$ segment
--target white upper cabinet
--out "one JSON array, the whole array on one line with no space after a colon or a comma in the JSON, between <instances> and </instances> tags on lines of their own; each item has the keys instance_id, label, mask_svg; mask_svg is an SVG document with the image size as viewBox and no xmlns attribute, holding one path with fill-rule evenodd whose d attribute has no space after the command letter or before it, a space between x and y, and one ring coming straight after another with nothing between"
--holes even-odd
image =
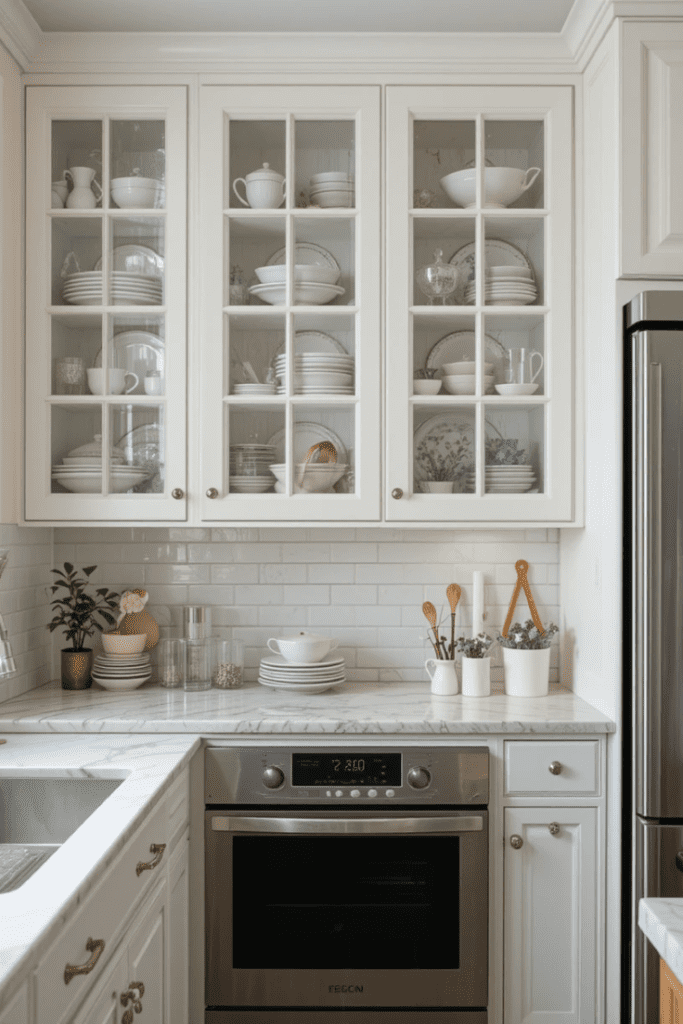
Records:
<instances>
[{"instance_id":1,"label":"white upper cabinet","mask_svg":"<svg viewBox=\"0 0 683 1024\"><path fill-rule=\"evenodd\" d=\"M201 517L206 520L295 521L376 520L380 513L380 87L207 86L202 89L200 115L199 249L201 464Z\"/></svg>"},{"instance_id":2,"label":"white upper cabinet","mask_svg":"<svg viewBox=\"0 0 683 1024\"><path fill-rule=\"evenodd\" d=\"M660 21L652 23L627 22L623 25L622 94L622 116L621 273L625 276L682 276L683 272L683 194L681 188L683 173L683 140L680 127L681 110L683 106L683 23Z\"/></svg>"},{"instance_id":3,"label":"white upper cabinet","mask_svg":"<svg viewBox=\"0 0 683 1024\"><path fill-rule=\"evenodd\" d=\"M573 520L574 426L572 299L573 263L572 91L565 87L388 87L387 92L386 173L386 518L391 521L566 522Z\"/></svg>"},{"instance_id":4,"label":"white upper cabinet","mask_svg":"<svg viewBox=\"0 0 683 1024\"><path fill-rule=\"evenodd\" d=\"M185 519L186 325L186 88L185 87L29 87L27 103L26 376L26 519L30 521L132 521Z\"/></svg>"}]
</instances>

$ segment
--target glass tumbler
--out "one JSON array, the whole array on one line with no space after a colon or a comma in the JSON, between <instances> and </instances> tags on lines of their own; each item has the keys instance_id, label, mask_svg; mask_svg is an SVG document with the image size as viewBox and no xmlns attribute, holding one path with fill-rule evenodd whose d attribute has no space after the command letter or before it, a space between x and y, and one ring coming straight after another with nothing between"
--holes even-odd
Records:
<instances>
[{"instance_id":1,"label":"glass tumbler","mask_svg":"<svg viewBox=\"0 0 683 1024\"><path fill-rule=\"evenodd\" d=\"M55 371L55 393L63 395L82 395L86 393L86 370L84 361L81 357L66 356L56 360Z\"/></svg>"},{"instance_id":2,"label":"glass tumbler","mask_svg":"<svg viewBox=\"0 0 683 1024\"><path fill-rule=\"evenodd\" d=\"M215 645L215 657L212 678L213 686L217 688L230 689L243 686L244 646L243 641L234 639L232 640L216 640Z\"/></svg>"},{"instance_id":3,"label":"glass tumbler","mask_svg":"<svg viewBox=\"0 0 683 1024\"><path fill-rule=\"evenodd\" d=\"M158 674L160 685L169 688L180 688L183 684L183 649L181 640L164 638L159 641L158 648Z\"/></svg>"},{"instance_id":4,"label":"glass tumbler","mask_svg":"<svg viewBox=\"0 0 683 1024\"><path fill-rule=\"evenodd\" d=\"M184 654L184 663L183 684L184 690L190 692L207 690L211 688L212 678L214 641L210 639L182 639Z\"/></svg>"}]
</instances>

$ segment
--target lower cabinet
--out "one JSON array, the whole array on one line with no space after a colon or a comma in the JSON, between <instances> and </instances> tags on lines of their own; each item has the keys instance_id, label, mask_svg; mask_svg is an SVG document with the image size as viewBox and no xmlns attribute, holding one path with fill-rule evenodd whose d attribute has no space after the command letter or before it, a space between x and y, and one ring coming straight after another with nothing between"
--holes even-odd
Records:
<instances>
[{"instance_id":1,"label":"lower cabinet","mask_svg":"<svg viewBox=\"0 0 683 1024\"><path fill-rule=\"evenodd\" d=\"M25 983L8 1004L0 1013L0 1024L29 1024L28 987L28 983Z\"/></svg>"},{"instance_id":2,"label":"lower cabinet","mask_svg":"<svg viewBox=\"0 0 683 1024\"><path fill-rule=\"evenodd\" d=\"M670 969L664 960L660 960L660 992L659 1003L660 1007L659 1016L660 1024L678 1024L683 1018L683 986Z\"/></svg>"},{"instance_id":3,"label":"lower cabinet","mask_svg":"<svg viewBox=\"0 0 683 1024\"><path fill-rule=\"evenodd\" d=\"M603 1016L597 998L597 930L598 924L597 831L598 809L594 807L509 807L505 809L504 906L504 1024L593 1024Z\"/></svg>"}]
</instances>

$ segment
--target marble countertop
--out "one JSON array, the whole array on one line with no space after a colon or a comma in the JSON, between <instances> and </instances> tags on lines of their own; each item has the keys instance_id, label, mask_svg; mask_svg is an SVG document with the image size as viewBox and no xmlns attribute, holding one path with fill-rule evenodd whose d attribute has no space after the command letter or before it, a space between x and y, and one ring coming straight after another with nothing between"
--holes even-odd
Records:
<instances>
[{"instance_id":1,"label":"marble countertop","mask_svg":"<svg viewBox=\"0 0 683 1024\"><path fill-rule=\"evenodd\" d=\"M314 696L267 689L254 682L236 690L218 690L190 693L149 684L129 693L112 693L95 685L87 691L64 692L57 681L0 704L0 733L183 733L203 736L222 735L416 735L608 733L616 729L613 722L567 689L555 685L544 698L510 698L499 689L487 698L431 696L428 683L354 683Z\"/></svg>"},{"instance_id":2,"label":"marble countertop","mask_svg":"<svg viewBox=\"0 0 683 1024\"><path fill-rule=\"evenodd\" d=\"M660 956L667 964L680 983L683 984L683 898L659 898L651 897L640 899L638 913L638 924L641 930L656 949Z\"/></svg>"},{"instance_id":3,"label":"marble countertop","mask_svg":"<svg viewBox=\"0 0 683 1024\"><path fill-rule=\"evenodd\" d=\"M18 889L0 896L0 1009L18 975L47 949L88 892L134 833L154 804L184 768L201 742L198 737L161 737L90 736L86 737L62 736L14 735L0 746L0 777L57 777L120 778L124 780L32 877Z\"/></svg>"}]
</instances>

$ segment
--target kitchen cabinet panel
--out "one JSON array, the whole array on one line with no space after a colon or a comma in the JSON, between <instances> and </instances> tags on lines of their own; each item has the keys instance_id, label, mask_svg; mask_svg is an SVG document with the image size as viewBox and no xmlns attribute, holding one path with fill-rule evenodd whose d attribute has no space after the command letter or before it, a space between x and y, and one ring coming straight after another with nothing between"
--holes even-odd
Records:
<instances>
[{"instance_id":1,"label":"kitchen cabinet panel","mask_svg":"<svg viewBox=\"0 0 683 1024\"><path fill-rule=\"evenodd\" d=\"M0 1024L31 1024L29 1017L28 988L28 982L26 982L15 995L6 1007L0 1011Z\"/></svg>"}]
</instances>

